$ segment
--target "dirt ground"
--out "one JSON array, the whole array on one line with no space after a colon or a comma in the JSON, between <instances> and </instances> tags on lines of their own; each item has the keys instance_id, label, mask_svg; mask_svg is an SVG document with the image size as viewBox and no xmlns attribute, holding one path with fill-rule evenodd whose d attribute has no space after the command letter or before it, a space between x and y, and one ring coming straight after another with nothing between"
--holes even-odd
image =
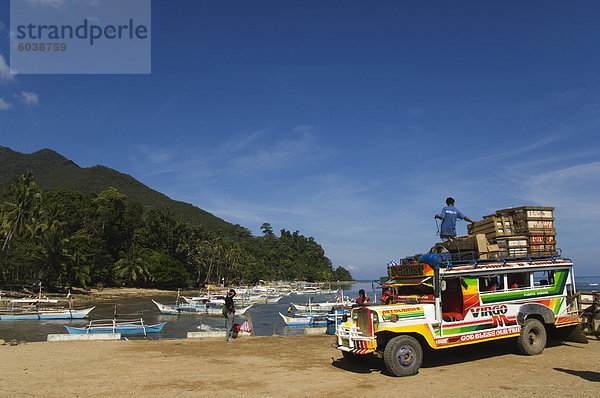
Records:
<instances>
[{"instance_id":1,"label":"dirt ground","mask_svg":"<svg viewBox=\"0 0 600 398\"><path fill-rule=\"evenodd\" d=\"M340 352L332 347L334 336L310 336L242 337L228 343L219 339L201 339L146 341L96 341L27 343L16 346L0 345L0 397L200 397L205 396L282 397L461 396L493 396L600 397L600 340L592 338L587 345L574 343L550 344L539 357L518 355L514 339L425 353L425 361L418 375L402 378L391 377L386 371L382 361L374 359L362 365L351 365L344 361Z\"/></svg>"}]
</instances>

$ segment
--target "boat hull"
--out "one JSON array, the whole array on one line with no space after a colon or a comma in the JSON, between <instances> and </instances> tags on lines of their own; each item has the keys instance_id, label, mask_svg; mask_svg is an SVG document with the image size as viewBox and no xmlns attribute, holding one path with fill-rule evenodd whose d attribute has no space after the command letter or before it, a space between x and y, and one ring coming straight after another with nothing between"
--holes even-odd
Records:
<instances>
[{"instance_id":1,"label":"boat hull","mask_svg":"<svg viewBox=\"0 0 600 398\"><path fill-rule=\"evenodd\" d=\"M122 325L117 324L115 325L84 327L75 327L64 325L69 334L90 334L113 333L119 333L123 335L129 335L153 333L161 332L164 326L168 322L164 322L159 324L145 326L137 325L130 325L126 324Z\"/></svg>"},{"instance_id":2,"label":"boat hull","mask_svg":"<svg viewBox=\"0 0 600 398\"><path fill-rule=\"evenodd\" d=\"M27 311L0 311L0 321L29 320L46 320L69 319L84 319L95 307L77 310L49 310Z\"/></svg>"},{"instance_id":3,"label":"boat hull","mask_svg":"<svg viewBox=\"0 0 600 398\"><path fill-rule=\"evenodd\" d=\"M327 326L327 316L321 315L304 316L296 317L288 317L280 313L279 313L283 320L286 326Z\"/></svg>"},{"instance_id":4,"label":"boat hull","mask_svg":"<svg viewBox=\"0 0 600 398\"><path fill-rule=\"evenodd\" d=\"M181 304L177 305L166 305L152 300L157 307L161 313L165 314L174 315L198 315L221 316L223 315L221 307L206 307L202 305ZM236 315L244 315L247 310L253 306L251 305L245 307L240 309L236 309Z\"/></svg>"}]
</instances>

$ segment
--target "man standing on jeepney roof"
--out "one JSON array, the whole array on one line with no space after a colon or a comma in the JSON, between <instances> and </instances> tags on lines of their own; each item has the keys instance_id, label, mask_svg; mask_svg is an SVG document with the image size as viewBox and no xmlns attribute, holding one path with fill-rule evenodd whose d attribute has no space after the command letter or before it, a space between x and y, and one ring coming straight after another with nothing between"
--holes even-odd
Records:
<instances>
[{"instance_id":1,"label":"man standing on jeepney roof","mask_svg":"<svg viewBox=\"0 0 600 398\"><path fill-rule=\"evenodd\" d=\"M442 209L441 213L434 216L435 219L441 219L442 221L439 233L440 237L442 241L446 241L456 236L456 220L459 219L464 220L468 222L473 223L473 221L466 216L456 208L454 206L455 202L452 197L447 197L446 202L447 206Z\"/></svg>"}]
</instances>

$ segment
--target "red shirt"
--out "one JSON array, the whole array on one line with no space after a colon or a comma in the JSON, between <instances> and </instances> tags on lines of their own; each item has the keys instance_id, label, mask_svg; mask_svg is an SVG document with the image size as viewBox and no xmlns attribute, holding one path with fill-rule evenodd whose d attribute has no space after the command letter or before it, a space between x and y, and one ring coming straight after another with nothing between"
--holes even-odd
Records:
<instances>
[{"instance_id":1,"label":"red shirt","mask_svg":"<svg viewBox=\"0 0 600 398\"><path fill-rule=\"evenodd\" d=\"M362 297L357 298L355 301L356 304L361 304L361 305L366 303L370 303L370 301L369 297L365 296L364 298Z\"/></svg>"}]
</instances>

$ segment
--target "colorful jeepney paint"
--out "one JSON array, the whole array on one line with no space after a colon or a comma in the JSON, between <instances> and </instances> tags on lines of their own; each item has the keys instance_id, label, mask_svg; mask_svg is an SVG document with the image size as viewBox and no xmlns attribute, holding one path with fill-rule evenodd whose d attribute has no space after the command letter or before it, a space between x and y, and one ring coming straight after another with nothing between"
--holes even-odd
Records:
<instances>
[{"instance_id":1,"label":"colorful jeepney paint","mask_svg":"<svg viewBox=\"0 0 600 398\"><path fill-rule=\"evenodd\" d=\"M389 281L382 285L393 290L396 304L371 306L354 309L348 321L338 326L336 348L354 354L366 354L383 350L387 342L395 336L405 335L418 337L433 349L439 349L519 336L523 325L522 321L531 317L542 320L547 329L578 325L577 307L573 294L575 290L571 261L563 258L540 258L524 260L493 260L456 264L431 264L420 262L388 266Z\"/></svg>"}]
</instances>

